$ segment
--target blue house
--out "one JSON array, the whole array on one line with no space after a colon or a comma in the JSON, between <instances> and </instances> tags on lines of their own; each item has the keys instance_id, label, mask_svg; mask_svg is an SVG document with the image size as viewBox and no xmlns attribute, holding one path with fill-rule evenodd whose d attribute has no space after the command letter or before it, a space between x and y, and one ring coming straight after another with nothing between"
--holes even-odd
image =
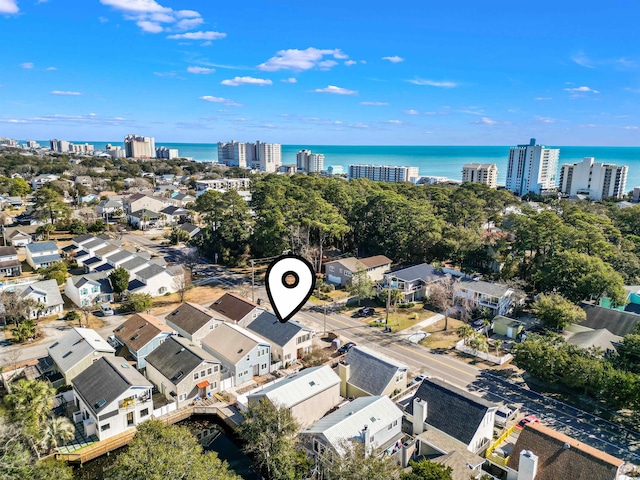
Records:
<instances>
[{"instance_id":1,"label":"blue house","mask_svg":"<svg viewBox=\"0 0 640 480\"><path fill-rule=\"evenodd\" d=\"M113 331L117 342L128 349L136 363L137 369L142 369L146 367L146 356L148 355L158 347L169 337L175 333L172 329L168 327L153 315L143 314L139 313L132 316Z\"/></svg>"}]
</instances>

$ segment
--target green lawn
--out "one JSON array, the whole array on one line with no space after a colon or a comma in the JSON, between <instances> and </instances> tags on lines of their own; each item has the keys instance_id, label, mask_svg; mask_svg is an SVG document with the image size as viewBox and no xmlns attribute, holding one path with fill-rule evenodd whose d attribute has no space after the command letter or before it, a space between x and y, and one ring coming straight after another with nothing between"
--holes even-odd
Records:
<instances>
[{"instance_id":1,"label":"green lawn","mask_svg":"<svg viewBox=\"0 0 640 480\"><path fill-rule=\"evenodd\" d=\"M437 314L431 311L426 310L420 305L419 305L409 309L394 309L397 311L390 310L388 326L392 327L392 332L398 332L410 327L422 321L427 319ZM385 309L377 309L379 313L378 318L382 319L382 323L376 323L376 320L368 320L369 325L376 328L383 328L386 326L385 321Z\"/></svg>"}]
</instances>

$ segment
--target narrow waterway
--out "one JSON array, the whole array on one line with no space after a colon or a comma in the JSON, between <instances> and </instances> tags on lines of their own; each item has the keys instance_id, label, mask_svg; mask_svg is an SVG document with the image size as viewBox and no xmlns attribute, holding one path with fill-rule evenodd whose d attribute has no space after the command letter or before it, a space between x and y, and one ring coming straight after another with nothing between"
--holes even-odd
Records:
<instances>
[{"instance_id":1,"label":"narrow waterway","mask_svg":"<svg viewBox=\"0 0 640 480\"><path fill-rule=\"evenodd\" d=\"M202 432L211 432L217 428L223 432L209 444L204 447L205 451L215 451L221 459L226 461L232 469L245 480L261 480L252 467L251 461L244 454L238 441L227 427L221 423L217 417L206 415L198 415L176 424L189 427L195 435ZM119 454L126 451L127 446L86 463L82 467L78 466L74 467L74 478L80 480L104 480Z\"/></svg>"}]
</instances>

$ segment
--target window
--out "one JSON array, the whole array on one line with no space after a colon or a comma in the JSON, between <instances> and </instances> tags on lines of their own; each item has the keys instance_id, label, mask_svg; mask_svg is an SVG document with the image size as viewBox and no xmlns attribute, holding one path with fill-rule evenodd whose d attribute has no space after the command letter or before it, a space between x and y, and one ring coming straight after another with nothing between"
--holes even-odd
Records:
<instances>
[{"instance_id":1,"label":"window","mask_svg":"<svg viewBox=\"0 0 640 480\"><path fill-rule=\"evenodd\" d=\"M194 380L197 380L199 378L199 374L197 373L198 372L194 373Z\"/></svg>"},{"instance_id":2,"label":"window","mask_svg":"<svg viewBox=\"0 0 640 480\"><path fill-rule=\"evenodd\" d=\"M150 409L146 408L140 411L140 417L144 417L149 415L149 410Z\"/></svg>"},{"instance_id":3,"label":"window","mask_svg":"<svg viewBox=\"0 0 640 480\"><path fill-rule=\"evenodd\" d=\"M396 383L400 382L401 381L403 376L402 375L398 375L396 378Z\"/></svg>"},{"instance_id":4,"label":"window","mask_svg":"<svg viewBox=\"0 0 640 480\"><path fill-rule=\"evenodd\" d=\"M291 358L291 354L287 354L285 357L285 360L290 360Z\"/></svg>"},{"instance_id":5,"label":"window","mask_svg":"<svg viewBox=\"0 0 640 480\"><path fill-rule=\"evenodd\" d=\"M212 369L210 366L207 370L207 375L211 375L212 373Z\"/></svg>"},{"instance_id":6,"label":"window","mask_svg":"<svg viewBox=\"0 0 640 480\"><path fill-rule=\"evenodd\" d=\"M205 375L205 370L202 370L200 373L200 377L204 377Z\"/></svg>"},{"instance_id":7,"label":"window","mask_svg":"<svg viewBox=\"0 0 640 480\"><path fill-rule=\"evenodd\" d=\"M72 354L72 352L70 351L66 353L62 356L62 358L66 358Z\"/></svg>"},{"instance_id":8,"label":"window","mask_svg":"<svg viewBox=\"0 0 640 480\"><path fill-rule=\"evenodd\" d=\"M101 432L102 431L105 431L109 429L110 429L110 424L105 424L100 427Z\"/></svg>"},{"instance_id":9,"label":"window","mask_svg":"<svg viewBox=\"0 0 640 480\"><path fill-rule=\"evenodd\" d=\"M395 420L393 423L394 428L396 425L397 427L398 421L398 420Z\"/></svg>"},{"instance_id":10,"label":"window","mask_svg":"<svg viewBox=\"0 0 640 480\"><path fill-rule=\"evenodd\" d=\"M262 364L261 368L264 369L268 368L267 367L267 364Z\"/></svg>"},{"instance_id":11,"label":"window","mask_svg":"<svg viewBox=\"0 0 640 480\"><path fill-rule=\"evenodd\" d=\"M214 366L214 372L218 372L218 366L216 366L218 365Z\"/></svg>"},{"instance_id":12,"label":"window","mask_svg":"<svg viewBox=\"0 0 640 480\"><path fill-rule=\"evenodd\" d=\"M247 355L246 360L246 361L250 361L250 355Z\"/></svg>"},{"instance_id":13,"label":"window","mask_svg":"<svg viewBox=\"0 0 640 480\"><path fill-rule=\"evenodd\" d=\"M388 431L392 429L393 427L393 423L389 424L387 430L388 428Z\"/></svg>"}]
</instances>

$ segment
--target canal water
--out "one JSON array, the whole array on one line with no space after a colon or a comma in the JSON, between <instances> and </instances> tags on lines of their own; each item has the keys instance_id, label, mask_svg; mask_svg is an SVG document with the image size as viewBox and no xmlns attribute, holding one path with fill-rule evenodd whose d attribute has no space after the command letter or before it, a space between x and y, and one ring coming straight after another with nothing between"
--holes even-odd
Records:
<instances>
[{"instance_id":1,"label":"canal water","mask_svg":"<svg viewBox=\"0 0 640 480\"><path fill-rule=\"evenodd\" d=\"M231 430L220 422L217 417L206 415L197 415L176 424L186 426L196 435L206 431L210 432L216 428L223 432L209 444L204 447L205 451L216 451L220 459L225 460L234 471L245 480L260 480L260 476L255 473L250 460L242 451L240 443ZM119 454L126 451L127 446L86 463L82 467L74 466L74 478L80 480L104 480Z\"/></svg>"}]
</instances>

